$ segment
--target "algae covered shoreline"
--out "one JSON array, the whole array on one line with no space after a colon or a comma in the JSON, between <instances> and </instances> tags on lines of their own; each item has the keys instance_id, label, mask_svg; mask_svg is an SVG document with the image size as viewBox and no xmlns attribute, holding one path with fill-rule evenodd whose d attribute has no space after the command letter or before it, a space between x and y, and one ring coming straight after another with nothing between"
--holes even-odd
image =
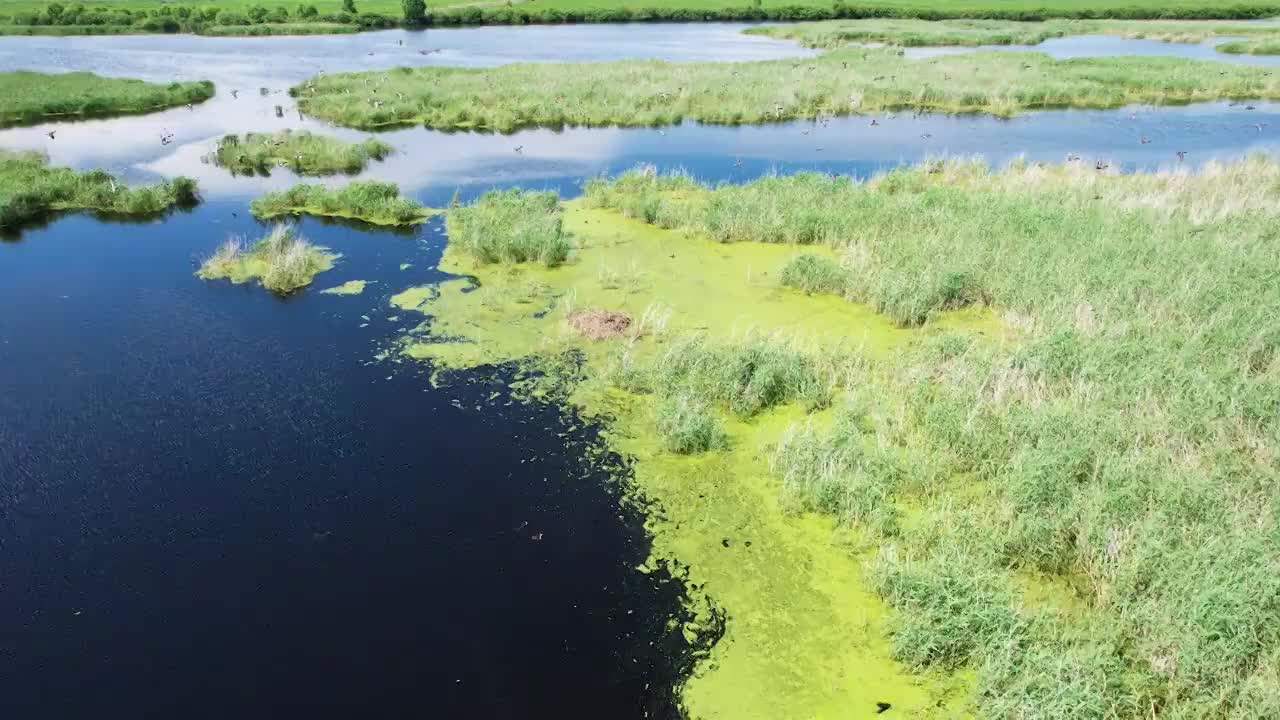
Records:
<instances>
[{"instance_id":1,"label":"algae covered shoreline","mask_svg":"<svg viewBox=\"0 0 1280 720\"><path fill-rule=\"evenodd\" d=\"M764 718L791 716L867 717L883 702L908 713L962 698L963 680L913 677L891 659L882 629L887 609L859 579L857 535L817 515L791 518L770 474L767 450L792 423L806 420L805 412L789 407L768 408L748 421L729 421L730 448L706 455L672 455L652 426L655 403L611 384L617 341L584 341L563 323L574 310L606 304L632 316L636 355L651 359L658 351L652 339L678 336L695 329L653 297L661 297L686 311L692 303L703 306L695 321L714 317L721 339L796 320L810 332L835 324L847 326L850 346L867 342L884 349L904 341L908 333L845 301L790 292L769 312L748 320L739 308L762 309L749 297L769 290L771 269L795 252L784 245L735 248L685 241L575 200L564 215L565 234L576 244L574 261L564 266L477 264L464 246L450 244L440 269L479 278L478 288L465 278L392 296L393 307L429 313L429 334L408 338L401 349L408 357L431 360L444 383L452 370L518 361L526 366L525 390L532 396L567 402L588 417L604 420L612 449L629 458L635 499L649 509L647 527L654 537L649 569L670 563L686 569L692 611L699 615L685 631L695 645L717 624L716 611L725 614L724 634L685 684L680 700L689 717ZM981 314L963 313L940 320L940 327L992 327ZM807 418L821 423L831 412ZM666 294L681 286L679 298Z\"/></svg>"},{"instance_id":2,"label":"algae covered shoreline","mask_svg":"<svg viewBox=\"0 0 1280 720\"><path fill-rule=\"evenodd\" d=\"M1276 356L1266 320L1279 310L1266 295L1275 253L1259 234L1275 223L1276 163L1255 158L1200 170L1118 175L1083 167L1018 164L995 172L978 163L940 161L888 173L865 182L807 174L715 187L646 170L588 184L584 197L564 204L560 231L573 248L554 268L517 260L479 262L461 246L448 246L441 269L475 278L404 291L392 303L427 316L399 345L404 356L430 361L444 383L451 369L520 361L528 395L567 400L588 415L608 419L613 447L632 458L636 491L649 504L654 560L677 560L689 568L688 583L725 613L724 636L683 687L681 701L691 717L867 717L883 704L912 715L1056 718L1128 716L1153 705L1177 713L1267 717L1276 685L1269 668L1277 647L1274 565L1279 557L1265 503L1277 480L1269 455L1243 448L1273 447ZM602 335L586 336L577 317L609 319ZM1201 274L1170 277L1170 262ZM670 435L723 439L671 443Z\"/></svg>"}]
</instances>

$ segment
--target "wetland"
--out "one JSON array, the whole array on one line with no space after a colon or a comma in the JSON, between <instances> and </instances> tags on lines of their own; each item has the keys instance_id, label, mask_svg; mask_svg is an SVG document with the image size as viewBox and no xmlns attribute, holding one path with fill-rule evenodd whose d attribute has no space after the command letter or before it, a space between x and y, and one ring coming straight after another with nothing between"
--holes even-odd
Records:
<instances>
[{"instance_id":1,"label":"wetland","mask_svg":"<svg viewBox=\"0 0 1280 720\"><path fill-rule=\"evenodd\" d=\"M1164 43L1164 22L1096 41L1067 31L1029 52L976 33L956 55L930 54L941 41L878 48L845 43L895 40L841 25L745 33L741 24L479 28L272 38L170 36L0 39L0 71L89 72L155 83L211 81L217 93L204 103L135 115L0 129L0 203L6 222L0 262L0 560L6 667L0 686L20 717L189 715L254 717L447 714L551 718L1270 717L1280 712L1280 549L1277 532L1280 353L1276 286L1280 116L1270 70L1196 43Z\"/></svg>"}]
</instances>

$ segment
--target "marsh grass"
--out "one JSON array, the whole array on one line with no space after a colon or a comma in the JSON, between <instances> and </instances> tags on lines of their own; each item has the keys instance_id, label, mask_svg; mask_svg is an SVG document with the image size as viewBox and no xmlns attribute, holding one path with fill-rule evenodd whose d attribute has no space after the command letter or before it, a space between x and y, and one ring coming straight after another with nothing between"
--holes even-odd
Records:
<instances>
[{"instance_id":1,"label":"marsh grass","mask_svg":"<svg viewBox=\"0 0 1280 720\"><path fill-rule=\"evenodd\" d=\"M835 48L851 43L881 43L902 47L1003 45L1036 45L1048 39L1071 35L1102 34L1176 42L1198 42L1216 37L1245 36L1280 36L1280 29L1266 24L1163 20L1126 21L1122 20L1061 19L1034 22L984 19L947 19L934 21L902 18L842 20L774 25L746 28L745 33L795 41L812 48Z\"/></svg>"},{"instance_id":2,"label":"marsh grass","mask_svg":"<svg viewBox=\"0 0 1280 720\"><path fill-rule=\"evenodd\" d=\"M401 197L398 186L392 183L376 181L355 181L335 189L316 184L298 184L285 191L269 193L251 202L251 212L260 219L273 219L288 215L305 214L354 219L381 225L407 225L423 221L431 214L430 210L411 200Z\"/></svg>"},{"instance_id":3,"label":"marsh grass","mask_svg":"<svg viewBox=\"0 0 1280 720\"><path fill-rule=\"evenodd\" d=\"M5 101L0 107L0 126L38 123L46 121L152 112L175 106L205 101L215 93L213 84L207 81L161 84L145 82L141 80L103 77L86 72L48 74L24 71L0 72L0 95Z\"/></svg>"},{"instance_id":4,"label":"marsh grass","mask_svg":"<svg viewBox=\"0 0 1280 720\"><path fill-rule=\"evenodd\" d=\"M449 208L446 219L450 243L464 250L480 264L537 262L550 268L563 263L569 255L571 244L563 228L563 214L558 195L552 192L539 192L511 189L488 192L470 204Z\"/></svg>"},{"instance_id":5,"label":"marsh grass","mask_svg":"<svg viewBox=\"0 0 1280 720\"><path fill-rule=\"evenodd\" d=\"M330 268L337 256L311 243L297 233L290 224L277 224L266 236L250 247L238 236L230 237L208 258L203 262L196 274L203 279L230 279L237 284L256 277L268 289L280 294L289 294L310 284L318 273Z\"/></svg>"},{"instance_id":6,"label":"marsh grass","mask_svg":"<svg viewBox=\"0 0 1280 720\"><path fill-rule=\"evenodd\" d=\"M1233 54L1275 55L1280 54L1280 38L1260 39L1232 41L1217 45L1216 48L1219 52Z\"/></svg>"},{"instance_id":7,"label":"marsh grass","mask_svg":"<svg viewBox=\"0 0 1280 720\"><path fill-rule=\"evenodd\" d=\"M286 167L299 175L330 175L338 173L354 174L362 171L371 160L381 160L392 152L392 146L373 138L356 143L349 143L332 137L313 134L307 131L294 131L286 129L275 133L248 133L242 137L235 134L224 136L219 142L213 157L215 164L230 169L233 173L269 175L273 167Z\"/></svg>"},{"instance_id":8,"label":"marsh grass","mask_svg":"<svg viewBox=\"0 0 1280 720\"><path fill-rule=\"evenodd\" d=\"M424 67L328 75L308 81L292 89L303 112L343 125L365 129L414 124L435 128L508 132L531 126L662 126L689 120L715 124L749 124L905 109L927 112L982 112L1007 117L1028 109L1062 107L1107 108L1133 104L1173 104L1215 99L1280 98L1280 78L1264 68L1164 57L1105 57L1056 60L1039 53L984 52L917 60L903 58L896 49L842 48L812 59L722 63L670 63L656 60L566 64L517 64L491 68Z\"/></svg>"},{"instance_id":9,"label":"marsh grass","mask_svg":"<svg viewBox=\"0 0 1280 720\"><path fill-rule=\"evenodd\" d=\"M976 674L974 705L985 717L1063 719L1141 716L1267 718L1280 694L1280 514L1280 301L1274 268L1280 267L1280 163L1262 156L1200 168L1122 175L1073 164L1054 166L1018 162L1001 169L962 160L934 161L860 181L810 174L715 188L645 170L589 186L589 201L624 210L639 196L651 222L726 242L784 242L826 245L843 254L851 271L848 297L872 304L905 326L930 326L941 309L980 302L1001 316L1008 335L1004 341L965 331L933 332L891 358L851 373L805 372L785 351L713 347L700 339L674 339L652 366L620 363L613 382L666 399L681 393L743 416L812 396L807 388L845 389L858 399L826 426L798 425L773 450L772 466L791 505L836 514L886 549L870 568L872 581L895 612L891 645L897 658L918 669L968 669ZM1019 579L1028 574L1058 579L1071 597L1069 612L1025 600Z\"/></svg>"},{"instance_id":10,"label":"marsh grass","mask_svg":"<svg viewBox=\"0 0 1280 720\"><path fill-rule=\"evenodd\" d=\"M14 228L59 210L88 210L106 215L140 218L158 215L172 208L193 205L198 201L195 181L182 177L148 186L130 187L102 170L79 172L66 168L50 168L46 157L38 153L0 150L0 227Z\"/></svg>"}]
</instances>

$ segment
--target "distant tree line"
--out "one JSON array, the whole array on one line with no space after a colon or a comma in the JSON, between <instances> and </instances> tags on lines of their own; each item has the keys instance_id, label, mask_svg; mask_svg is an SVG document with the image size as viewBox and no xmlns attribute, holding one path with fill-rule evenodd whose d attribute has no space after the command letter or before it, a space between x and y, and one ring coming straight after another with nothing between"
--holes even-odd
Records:
<instances>
[{"instance_id":1,"label":"distant tree line","mask_svg":"<svg viewBox=\"0 0 1280 720\"><path fill-rule=\"evenodd\" d=\"M751 21L795 21L854 18L908 17L933 20L962 17L1034 21L1051 17L1153 19L1152 9L1117 7L1104 10L1058 11L1027 9L924 7L866 7L837 0L828 5L764 6L760 0L743 0L743 6L712 9L669 7L624 7L567 9L519 4L472 6L431 11L424 0L402 0L402 17L357 11L357 0L343 0L341 11L322 15L314 5L300 4L295 7L251 5L242 9L220 9L212 6L168 5L147 9L107 8L52 2L42 10L12 13L10 24L21 26L62 26L70 32L200 32L208 27L298 23L330 23L351 25L363 30L405 26L564 23L601 23L667 21L683 22L740 20ZM1202 7L1170 7L1155 13L1153 17L1191 19L1268 17L1280 13L1280 3L1244 5L1209 5Z\"/></svg>"}]
</instances>

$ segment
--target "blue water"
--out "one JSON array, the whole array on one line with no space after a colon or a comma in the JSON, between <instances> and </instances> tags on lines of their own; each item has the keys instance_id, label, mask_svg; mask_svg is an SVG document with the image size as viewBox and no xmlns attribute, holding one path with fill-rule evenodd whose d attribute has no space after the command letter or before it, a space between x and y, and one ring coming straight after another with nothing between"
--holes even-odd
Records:
<instances>
[{"instance_id":1,"label":"blue water","mask_svg":"<svg viewBox=\"0 0 1280 720\"><path fill-rule=\"evenodd\" d=\"M261 232L238 205L212 203L154 224L103 224L85 216L68 216L0 247L0 523L0 687L10 718L149 717L669 717L688 648L664 623L680 613L681 585L637 570L649 548L638 517L618 505L621 482L593 426L553 406L512 402L501 370L435 390L418 364L375 363L372 356L412 320L395 320L386 296L406 285L439 279L433 268L443 242L433 225L407 236L304 221L300 231L344 254L339 267L320 277L317 288L356 278L378 281L360 297L339 297L307 292L282 300L254 286L198 281L192 266L225 231Z\"/></svg>"}]
</instances>

